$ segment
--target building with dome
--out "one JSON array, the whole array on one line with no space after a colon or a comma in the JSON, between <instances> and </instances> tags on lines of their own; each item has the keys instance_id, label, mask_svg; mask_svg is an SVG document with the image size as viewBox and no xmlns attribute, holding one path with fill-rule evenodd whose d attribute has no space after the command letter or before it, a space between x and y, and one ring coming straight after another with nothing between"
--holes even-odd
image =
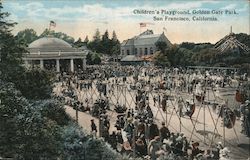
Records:
<instances>
[{"instance_id":1,"label":"building with dome","mask_svg":"<svg viewBox=\"0 0 250 160\"><path fill-rule=\"evenodd\" d=\"M38 39L31 43L28 47L28 49L29 53L24 54L23 58L26 67L31 67L40 66L41 69L53 70L57 72L62 72L60 71L69 72L73 72L77 70L78 69L84 69L86 66L86 55L88 54L89 50L85 49L80 49L72 47L71 45L63 40L53 37L44 37L39 39Z\"/></svg>"}]
</instances>

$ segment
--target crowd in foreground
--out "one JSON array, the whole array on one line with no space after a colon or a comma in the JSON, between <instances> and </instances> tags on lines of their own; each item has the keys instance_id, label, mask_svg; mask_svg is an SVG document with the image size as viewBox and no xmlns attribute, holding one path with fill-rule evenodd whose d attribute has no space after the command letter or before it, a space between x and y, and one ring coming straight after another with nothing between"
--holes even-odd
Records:
<instances>
[{"instance_id":1,"label":"crowd in foreground","mask_svg":"<svg viewBox=\"0 0 250 160\"><path fill-rule=\"evenodd\" d=\"M89 68L87 71L68 77L63 75L59 76L64 88L65 86L68 90L65 94L76 100L68 103L77 110L83 108L83 110L99 118L100 122L99 135L109 142L113 148L120 152L124 152L133 156L155 159L160 159L169 156L190 159L218 159L229 158L228 156L229 150L220 143L205 150L201 150L199 142L189 142L183 133L178 133L170 132L164 121L161 127L158 127L154 121L153 114L149 105L147 105L148 96L143 93L143 87L150 85L156 88L153 89L161 89L165 90L170 89L182 91L193 92L199 88L196 86L205 84L214 87L218 86L223 87L227 85L232 85L233 81L237 75L235 74L229 76L222 72L206 72L204 73L178 69L166 70L156 68L152 68L122 67L118 66L114 67L108 66L98 66ZM112 91L112 87L108 87L106 81L113 77L121 77L120 80L125 81L128 76L133 76L134 82L131 83L138 92L136 99L136 108L128 109L121 105L117 104L114 110L118 113L117 117L117 121L115 126L117 130L110 133L110 124L109 119L106 113L110 108L107 98L96 100L95 107L91 107L87 98L84 102L79 102L75 94L74 89L92 88L94 84L94 80L98 80L98 91L100 95L106 96ZM244 132L249 132L247 122L249 119L249 102L242 99L241 102L241 109ZM91 125L92 133L95 138L97 130L94 120L92 120ZM163 102L164 98L158 98L162 108L164 108ZM162 80L160 82L154 79L157 75ZM110 86L120 82L112 80ZM241 75L240 78L242 81L246 79L245 75ZM140 77L144 77L148 81L141 81ZM236 81L238 86L236 87L240 87L240 81ZM202 92L196 95L202 97ZM228 124L232 123L230 118Z\"/></svg>"}]
</instances>

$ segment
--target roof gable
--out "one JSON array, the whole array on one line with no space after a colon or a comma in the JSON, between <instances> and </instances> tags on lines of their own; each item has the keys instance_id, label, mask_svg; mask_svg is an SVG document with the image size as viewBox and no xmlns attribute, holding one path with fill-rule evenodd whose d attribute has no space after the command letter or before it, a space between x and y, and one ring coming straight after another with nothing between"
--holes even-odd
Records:
<instances>
[{"instance_id":1,"label":"roof gable","mask_svg":"<svg viewBox=\"0 0 250 160\"><path fill-rule=\"evenodd\" d=\"M155 45L155 43L159 41L163 41L167 43L168 47L169 46L173 45L171 43L165 35L164 32L161 34L153 34L153 31L152 30L148 30L142 33L138 36L133 37L132 39L124 40L121 45L122 46L128 46L133 45L137 46L144 45Z\"/></svg>"},{"instance_id":2,"label":"roof gable","mask_svg":"<svg viewBox=\"0 0 250 160\"><path fill-rule=\"evenodd\" d=\"M146 35L144 36L139 36L139 37L135 39L134 45L153 45L157 42L160 37L160 35Z\"/></svg>"}]
</instances>

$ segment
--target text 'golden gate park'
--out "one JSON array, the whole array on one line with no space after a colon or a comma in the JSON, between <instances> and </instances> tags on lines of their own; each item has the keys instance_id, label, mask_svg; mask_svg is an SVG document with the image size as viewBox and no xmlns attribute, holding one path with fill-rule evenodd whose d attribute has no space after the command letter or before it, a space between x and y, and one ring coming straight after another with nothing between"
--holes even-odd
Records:
<instances>
[{"instance_id":1,"label":"text 'golden gate park'","mask_svg":"<svg viewBox=\"0 0 250 160\"><path fill-rule=\"evenodd\" d=\"M170 15L187 15L194 14L209 15L207 14L217 15L228 14L226 15L239 14L235 11L237 10L163 10L165 9L157 10L152 10L140 9L136 9L132 11L134 12L132 13L137 14L153 14Z\"/></svg>"}]
</instances>

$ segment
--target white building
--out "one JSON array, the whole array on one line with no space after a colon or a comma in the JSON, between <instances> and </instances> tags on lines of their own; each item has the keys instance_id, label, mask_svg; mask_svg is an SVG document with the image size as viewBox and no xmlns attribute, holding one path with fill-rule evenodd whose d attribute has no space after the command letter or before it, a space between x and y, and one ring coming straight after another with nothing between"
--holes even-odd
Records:
<instances>
[{"instance_id":1,"label":"white building","mask_svg":"<svg viewBox=\"0 0 250 160\"><path fill-rule=\"evenodd\" d=\"M86 55L87 55L89 51L87 50L78 49L73 47L68 43L60 39L52 37L44 37L37 40L36 40L29 45L28 48L29 53L24 54L23 59L25 63L26 67L33 67L38 65L42 69L54 70L57 72L63 71L70 72L68 71L73 72L77 70L78 69L84 69L86 66Z\"/></svg>"},{"instance_id":2,"label":"white building","mask_svg":"<svg viewBox=\"0 0 250 160\"><path fill-rule=\"evenodd\" d=\"M148 55L155 53L157 50L156 43L159 42L166 42L167 46L171 46L172 45L171 43L165 35L164 32L161 34L154 34L152 30L146 30L146 31L142 33L139 35L127 40L124 40L121 44L121 48L120 53L122 56L129 55L135 55L139 56Z\"/></svg>"}]
</instances>

